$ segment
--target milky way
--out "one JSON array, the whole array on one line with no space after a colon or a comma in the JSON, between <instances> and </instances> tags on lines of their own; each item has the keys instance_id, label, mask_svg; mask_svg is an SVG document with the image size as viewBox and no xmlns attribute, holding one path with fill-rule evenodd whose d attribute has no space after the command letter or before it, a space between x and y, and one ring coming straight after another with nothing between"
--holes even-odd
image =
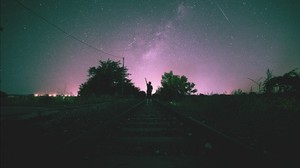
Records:
<instances>
[{"instance_id":1,"label":"milky way","mask_svg":"<svg viewBox=\"0 0 300 168\"><path fill-rule=\"evenodd\" d=\"M277 0L232 0L228 1L206 0L169 1L153 0L144 1L136 0L97 0L89 1L75 0L69 1L51 0L19 1L40 16L46 19L46 21L35 15L13 0L1 0L1 7L1 59L1 90L10 93L23 94L32 93L69 92L76 95L80 84L86 81L88 67L97 66L99 60L111 59L117 61L122 61L121 57L125 57L125 66L129 69L130 77L136 86L145 91L145 77L154 84L154 90L159 86L162 74L171 70L176 74L187 76L190 81L195 83L199 93L228 93L239 88L245 91L249 91L251 86L257 90L256 84L249 79L256 81L264 77L267 69L271 69L274 75L280 75L300 66L300 13L297 8L300 3L296 0L283 1ZM56 29L53 25L82 41L77 41L64 33ZM110 56L96 49L112 54Z\"/></svg>"}]
</instances>

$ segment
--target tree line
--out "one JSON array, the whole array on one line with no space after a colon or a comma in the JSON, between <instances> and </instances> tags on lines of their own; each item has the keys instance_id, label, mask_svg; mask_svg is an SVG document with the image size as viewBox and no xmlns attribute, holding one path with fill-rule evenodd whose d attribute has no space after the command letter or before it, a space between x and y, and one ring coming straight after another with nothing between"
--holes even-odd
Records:
<instances>
[{"instance_id":1,"label":"tree line","mask_svg":"<svg viewBox=\"0 0 300 168\"><path fill-rule=\"evenodd\" d=\"M120 61L113 61L109 59L105 61L100 60L98 67L90 67L88 70L88 77L87 81L81 84L78 92L78 96L83 97L99 97L109 95L111 96L118 95L126 96L131 95L141 97L145 97L146 93L139 88L134 85L129 77L130 75L127 68L122 66L121 65ZM286 73L281 76L274 76L270 70L268 69L266 73L266 76L263 82L255 81L249 78L247 78L258 85L259 89L258 93L268 95L273 94L277 94L300 95L300 72L297 72L297 69L294 69ZM172 99L188 95L196 94L195 83L189 82L187 77L183 75L182 76L173 74L173 71L163 73L161 80L161 86L157 88L155 95L160 97L164 99ZM239 89L232 92L233 95L244 94L244 92L240 89ZM1 97L7 97L7 94L1 90ZM251 88L250 93L254 93Z\"/></svg>"},{"instance_id":2,"label":"tree line","mask_svg":"<svg viewBox=\"0 0 300 168\"><path fill-rule=\"evenodd\" d=\"M258 94L269 95L281 95L296 96L300 96L300 72L297 72L297 69L294 69L280 76L275 76L270 69L267 69L266 74L266 76L262 82L259 82L262 78L259 79L259 81L256 81L252 79L248 78L250 80L255 83L258 87ZM246 94L240 89L237 90L235 90L230 94L237 95ZM255 94L257 93L252 90L252 86L249 93L251 94Z\"/></svg>"},{"instance_id":3,"label":"tree line","mask_svg":"<svg viewBox=\"0 0 300 168\"><path fill-rule=\"evenodd\" d=\"M291 95L292 94L296 95L300 95L300 71L298 74L297 69L294 69L286 73L281 76L273 76L272 72L268 69L267 72L267 76L263 84L263 92L266 94L287 94Z\"/></svg>"},{"instance_id":4,"label":"tree line","mask_svg":"<svg viewBox=\"0 0 300 168\"><path fill-rule=\"evenodd\" d=\"M95 96L97 97L105 95L125 95L123 96L131 95L140 96L145 96L145 92L136 87L129 78L130 75L127 68L122 66L121 65L120 61L114 61L110 60L104 61L100 60L98 67L90 67L88 71L88 77L87 81L80 85L78 95L82 97L91 96ZM287 94L300 95L300 74L296 68L286 73L281 76L274 76L269 69L266 72L266 76L263 82L256 82L253 80L259 87L258 93L267 95L274 94ZM195 84L191 82L189 82L187 77L183 75L182 76L173 74L173 71L163 73L161 80L161 86L157 88L155 95L160 97L164 99L171 99L181 97L187 95L191 95L196 93ZM239 89L231 93L233 94L241 94L245 93ZM255 93L251 90L250 92Z\"/></svg>"},{"instance_id":5,"label":"tree line","mask_svg":"<svg viewBox=\"0 0 300 168\"><path fill-rule=\"evenodd\" d=\"M81 84L78 93L79 96L84 97L94 96L97 97L105 95L123 95L125 96L130 95L141 96L145 96L145 92L142 91L134 85L129 77L128 68L121 66L120 61L114 61L110 60L104 61L100 60L98 67L90 67L88 71L88 77L87 81ZM183 76L176 75L171 71L162 75L161 83L161 87L158 88L155 94L167 99L178 97L186 95L190 95L198 91L194 88L196 84L189 82L187 77L183 75Z\"/></svg>"}]
</instances>

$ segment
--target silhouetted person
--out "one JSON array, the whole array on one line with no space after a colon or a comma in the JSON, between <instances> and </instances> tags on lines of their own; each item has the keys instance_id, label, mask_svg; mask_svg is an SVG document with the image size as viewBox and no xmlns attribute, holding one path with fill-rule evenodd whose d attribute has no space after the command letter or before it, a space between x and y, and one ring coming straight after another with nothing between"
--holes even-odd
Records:
<instances>
[{"instance_id":1,"label":"silhouetted person","mask_svg":"<svg viewBox=\"0 0 300 168\"><path fill-rule=\"evenodd\" d=\"M147 102L148 104L149 100L151 101L152 92L153 88L150 81L148 83L146 79L145 79L146 80L147 90Z\"/></svg>"}]
</instances>

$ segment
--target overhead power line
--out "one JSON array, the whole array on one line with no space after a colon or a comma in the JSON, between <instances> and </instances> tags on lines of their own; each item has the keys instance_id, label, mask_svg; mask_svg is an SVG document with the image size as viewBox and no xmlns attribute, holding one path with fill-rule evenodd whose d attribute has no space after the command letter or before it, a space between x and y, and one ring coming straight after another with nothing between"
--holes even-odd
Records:
<instances>
[{"instance_id":1,"label":"overhead power line","mask_svg":"<svg viewBox=\"0 0 300 168\"><path fill-rule=\"evenodd\" d=\"M84 45L97 51L113 57L119 58L123 58L124 57L114 55L98 48L91 45L78 38L71 34L66 31L55 24L51 22L50 21L33 10L29 8L22 3L17 0L15 0L17 3L25 9L27 10L37 17L41 19L45 22L53 27L57 30L68 36L74 40L78 41L79 42Z\"/></svg>"}]
</instances>

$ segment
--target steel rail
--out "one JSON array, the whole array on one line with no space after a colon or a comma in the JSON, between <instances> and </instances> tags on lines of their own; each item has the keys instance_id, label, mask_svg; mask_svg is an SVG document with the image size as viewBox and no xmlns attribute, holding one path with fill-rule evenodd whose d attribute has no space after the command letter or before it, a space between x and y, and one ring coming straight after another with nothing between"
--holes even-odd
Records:
<instances>
[{"instance_id":1,"label":"steel rail","mask_svg":"<svg viewBox=\"0 0 300 168\"><path fill-rule=\"evenodd\" d=\"M170 107L157 100L154 101L166 110L173 114L190 123L193 123L194 126L200 128L205 128L206 132L212 134L212 135L224 140L223 148L226 150L232 150L230 151L237 150L234 152L245 152L247 153L247 157L255 157L257 160L257 162L264 162L264 164L269 164L273 161L281 158L275 158L277 157L269 153L265 153L265 152L254 148L230 136L218 130L207 125L196 119L191 116L186 115L178 110ZM230 145L231 146L229 149L228 145ZM232 147L233 146L235 146L234 150Z\"/></svg>"},{"instance_id":2,"label":"steel rail","mask_svg":"<svg viewBox=\"0 0 300 168\"><path fill-rule=\"evenodd\" d=\"M118 121L138 107L142 105L145 100L143 100L138 103L134 105L128 109L122 112L111 119L105 122L101 125L96 127L73 138L64 143L56 148L56 151L62 150L62 149L66 148L66 147L78 142L79 141L80 141L85 137L89 135L94 133L96 131L107 131L107 128L114 123Z\"/></svg>"},{"instance_id":3,"label":"steel rail","mask_svg":"<svg viewBox=\"0 0 300 168\"><path fill-rule=\"evenodd\" d=\"M105 123L65 143L57 148L55 153L60 153L61 161L64 161L65 166L69 166L86 167L94 159L88 160L82 158L99 157L101 161L100 165L95 165L99 167L108 158L112 163L115 158L109 158L110 155L124 157L128 155L160 155L162 152L169 156L187 155L195 157L201 160L201 157L209 157L214 160L221 162L224 166L239 167L262 167L271 165L271 160L270 156L264 154L215 129L208 126L195 119L185 115L175 110L156 100L149 104L143 100L127 110L114 117ZM199 166L202 163L196 162L194 158L195 165ZM79 165L75 160L81 160Z\"/></svg>"}]
</instances>

